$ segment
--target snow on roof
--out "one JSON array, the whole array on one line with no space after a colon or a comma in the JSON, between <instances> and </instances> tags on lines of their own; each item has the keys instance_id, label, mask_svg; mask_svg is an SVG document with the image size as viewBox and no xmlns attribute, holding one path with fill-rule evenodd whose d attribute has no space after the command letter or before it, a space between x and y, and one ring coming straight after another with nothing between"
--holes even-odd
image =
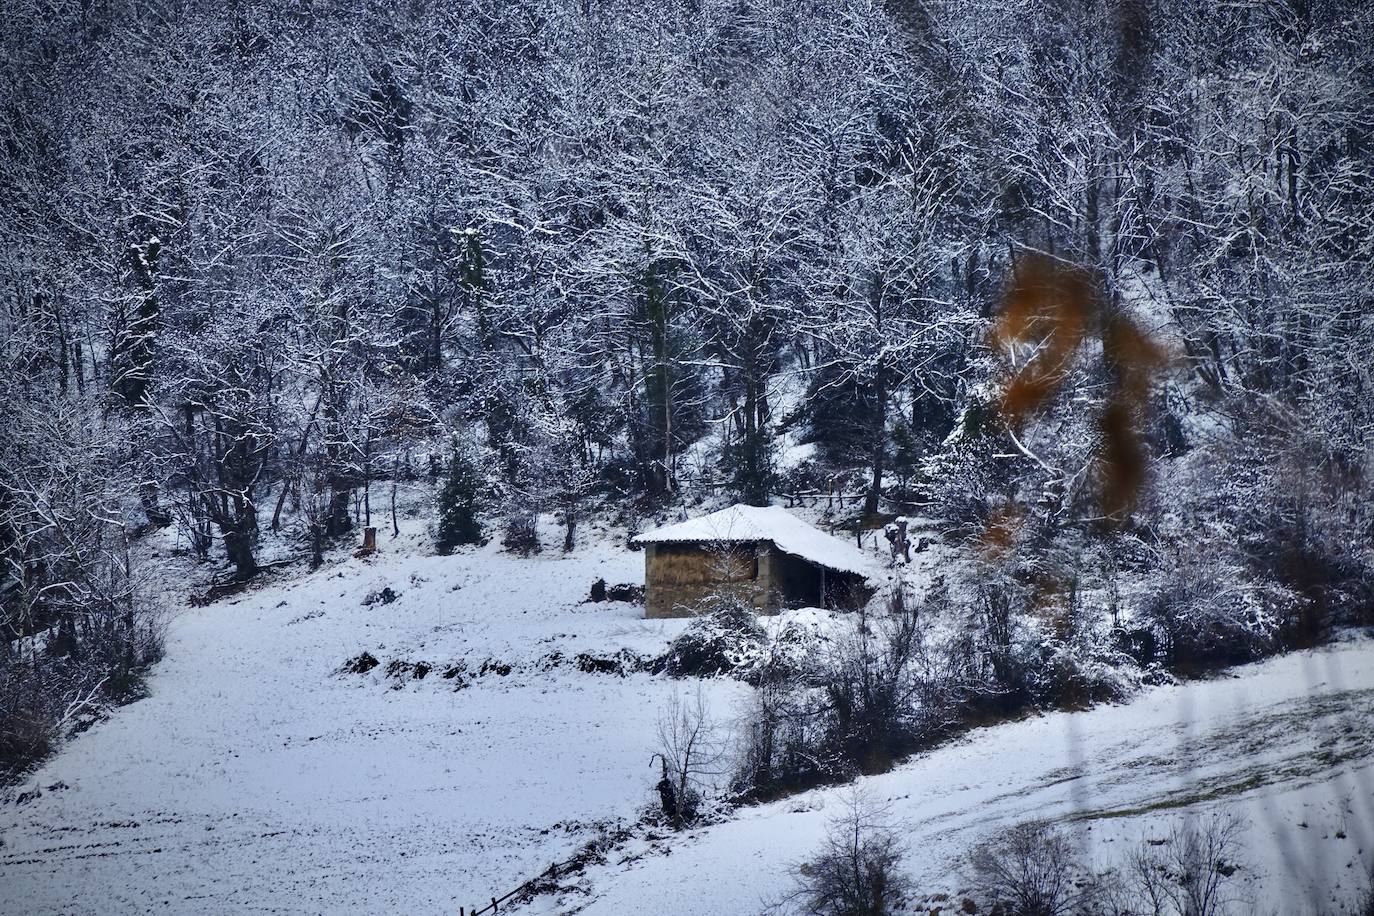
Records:
<instances>
[{"instance_id":1,"label":"snow on roof","mask_svg":"<svg viewBox=\"0 0 1374 916\"><path fill-rule=\"evenodd\" d=\"M760 507L738 504L715 512L679 523L659 528L636 537L634 541L639 544L720 542L727 543L770 541L783 552L833 570L867 576L875 574L874 563L857 548L826 533L803 521L782 507Z\"/></svg>"}]
</instances>

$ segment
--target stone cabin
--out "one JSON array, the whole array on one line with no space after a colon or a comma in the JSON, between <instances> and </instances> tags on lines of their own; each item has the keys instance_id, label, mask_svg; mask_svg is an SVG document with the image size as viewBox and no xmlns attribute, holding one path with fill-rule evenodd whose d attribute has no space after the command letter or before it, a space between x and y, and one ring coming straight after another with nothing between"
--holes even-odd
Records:
<instances>
[{"instance_id":1,"label":"stone cabin","mask_svg":"<svg viewBox=\"0 0 1374 916\"><path fill-rule=\"evenodd\" d=\"M734 596L768 614L787 607L855 608L874 594L868 580L875 570L872 561L857 548L823 532L780 507L735 506L649 532L634 538L645 550L645 617L654 618L691 616L705 599L714 596Z\"/></svg>"}]
</instances>

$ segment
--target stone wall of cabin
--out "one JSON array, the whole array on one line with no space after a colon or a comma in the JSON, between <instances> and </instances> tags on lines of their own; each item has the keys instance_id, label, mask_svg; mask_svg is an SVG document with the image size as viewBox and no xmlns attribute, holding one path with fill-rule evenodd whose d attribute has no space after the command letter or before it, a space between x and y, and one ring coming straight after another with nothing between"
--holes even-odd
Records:
<instances>
[{"instance_id":1,"label":"stone wall of cabin","mask_svg":"<svg viewBox=\"0 0 1374 916\"><path fill-rule=\"evenodd\" d=\"M767 542L756 544L735 544L723 549L714 545L661 543L645 545L645 618L692 617L708 599L717 596L732 596L767 613L777 612L778 604L774 586L778 553Z\"/></svg>"},{"instance_id":2,"label":"stone wall of cabin","mask_svg":"<svg viewBox=\"0 0 1374 916\"><path fill-rule=\"evenodd\" d=\"M782 607L821 606L827 601L822 591L822 569L816 565L777 550L770 541L733 545L726 548L695 543L645 544L645 618L693 617L712 596L732 596L764 613L777 613ZM850 610L865 601L873 594L860 576L833 572L826 573L826 589L833 605Z\"/></svg>"}]
</instances>

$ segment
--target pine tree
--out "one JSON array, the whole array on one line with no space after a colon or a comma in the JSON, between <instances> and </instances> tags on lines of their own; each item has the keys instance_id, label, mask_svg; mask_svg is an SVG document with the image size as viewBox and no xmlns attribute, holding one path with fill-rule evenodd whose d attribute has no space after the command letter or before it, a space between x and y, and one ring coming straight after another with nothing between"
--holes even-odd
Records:
<instances>
[{"instance_id":1,"label":"pine tree","mask_svg":"<svg viewBox=\"0 0 1374 916\"><path fill-rule=\"evenodd\" d=\"M436 547L439 554L448 556L456 547L467 544L480 544L486 542L479 518L481 475L469 449L455 436L452 447L452 456L443 488L438 499L438 527Z\"/></svg>"},{"instance_id":2,"label":"pine tree","mask_svg":"<svg viewBox=\"0 0 1374 916\"><path fill-rule=\"evenodd\" d=\"M905 421L898 421L892 431L893 453L892 457L893 471L897 473L901 489L905 491L907 483L917 469L919 458L919 445L911 428Z\"/></svg>"},{"instance_id":3,"label":"pine tree","mask_svg":"<svg viewBox=\"0 0 1374 916\"><path fill-rule=\"evenodd\" d=\"M740 501L750 505L765 506L769 504L769 499L775 480L773 464L773 445L769 430L755 426L745 429L739 441L726 445L723 457L723 463L731 481L731 486Z\"/></svg>"}]
</instances>

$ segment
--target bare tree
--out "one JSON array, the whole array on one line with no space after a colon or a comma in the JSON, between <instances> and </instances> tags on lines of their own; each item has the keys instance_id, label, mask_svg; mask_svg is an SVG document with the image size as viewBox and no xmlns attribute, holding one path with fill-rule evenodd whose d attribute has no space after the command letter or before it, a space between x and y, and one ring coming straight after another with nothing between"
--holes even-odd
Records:
<instances>
[{"instance_id":1,"label":"bare tree","mask_svg":"<svg viewBox=\"0 0 1374 916\"><path fill-rule=\"evenodd\" d=\"M1081 911L1089 901L1091 890L1085 890L1081 880L1086 872L1069 837L1043 824L1028 823L1014 826L1005 836L977 848L969 859L972 873L983 896L988 902L1006 907L1012 916L1067 916Z\"/></svg>"},{"instance_id":2,"label":"bare tree","mask_svg":"<svg viewBox=\"0 0 1374 916\"><path fill-rule=\"evenodd\" d=\"M1139 899L1140 906L1150 916L1218 916L1251 911L1235 889L1231 880L1240 867L1245 821L1234 815L1212 814L1197 820L1190 819L1176 823L1163 843L1142 845L1130 855L1126 864L1129 882Z\"/></svg>"},{"instance_id":3,"label":"bare tree","mask_svg":"<svg viewBox=\"0 0 1374 916\"><path fill-rule=\"evenodd\" d=\"M659 749L652 759L660 763L661 778L656 786L662 811L672 826L679 828L694 822L701 815L716 782L726 770L727 749L720 724L713 717L703 691L699 685L694 694L686 699L676 689L660 713L657 728Z\"/></svg>"},{"instance_id":4,"label":"bare tree","mask_svg":"<svg viewBox=\"0 0 1374 916\"><path fill-rule=\"evenodd\" d=\"M812 916L885 916L899 911L911 893L911 884L901 868L904 855L898 834L890 822L888 810L856 787L841 794L842 811L828 823L826 839L815 857L798 867L797 888L787 902L795 911Z\"/></svg>"}]
</instances>

